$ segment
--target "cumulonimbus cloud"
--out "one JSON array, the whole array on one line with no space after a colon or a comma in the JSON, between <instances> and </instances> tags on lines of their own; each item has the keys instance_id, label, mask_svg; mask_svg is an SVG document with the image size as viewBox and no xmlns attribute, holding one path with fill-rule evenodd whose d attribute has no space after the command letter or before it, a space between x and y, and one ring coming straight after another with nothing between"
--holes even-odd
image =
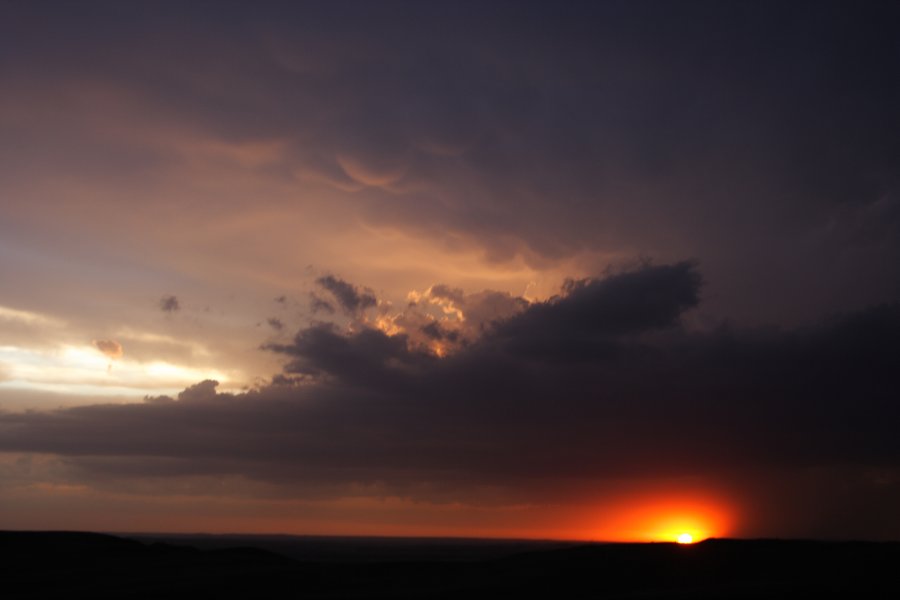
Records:
<instances>
[{"instance_id":1,"label":"cumulonimbus cloud","mask_svg":"<svg viewBox=\"0 0 900 600\"><path fill-rule=\"evenodd\" d=\"M493 324L480 338L441 358L410 341L409 335L356 325L352 331L319 322L299 331L290 342L265 346L286 359L285 370L271 385L241 393L216 393L216 382L205 381L172 398L155 398L143 404L85 406L40 413L0 415L0 450L58 453L87 473L115 472L117 477L228 473L276 484L299 495L367 482L443 500L462 500L477 486L494 486L522 498L632 473L648 477L698 476L756 469L800 469L850 464L900 468L900 444L894 430L900 414L896 401L900 306L885 305L833 318L814 327L792 330L690 332L680 324L681 316L698 303L701 279L692 262L648 267L571 286L560 295Z\"/></svg>"}]
</instances>

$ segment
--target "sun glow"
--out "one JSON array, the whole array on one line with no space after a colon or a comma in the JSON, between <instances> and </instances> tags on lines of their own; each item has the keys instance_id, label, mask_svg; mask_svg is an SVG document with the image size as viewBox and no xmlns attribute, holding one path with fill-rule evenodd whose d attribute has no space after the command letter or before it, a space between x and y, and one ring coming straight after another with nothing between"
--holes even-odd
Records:
<instances>
[{"instance_id":1,"label":"sun glow","mask_svg":"<svg viewBox=\"0 0 900 600\"><path fill-rule=\"evenodd\" d=\"M715 513L701 511L687 513L683 513L673 516L668 516L651 520L657 522L651 526L644 537L650 541L662 541L669 542L674 541L680 544L690 544L711 537L724 535L722 524Z\"/></svg>"},{"instance_id":2,"label":"sun glow","mask_svg":"<svg viewBox=\"0 0 900 600\"><path fill-rule=\"evenodd\" d=\"M591 539L605 541L638 542L661 542L689 544L698 542L711 537L727 537L734 527L735 521L734 507L723 498L710 493L675 493L665 490L647 489L628 498L593 507L594 513L600 515L591 528Z\"/></svg>"}]
</instances>

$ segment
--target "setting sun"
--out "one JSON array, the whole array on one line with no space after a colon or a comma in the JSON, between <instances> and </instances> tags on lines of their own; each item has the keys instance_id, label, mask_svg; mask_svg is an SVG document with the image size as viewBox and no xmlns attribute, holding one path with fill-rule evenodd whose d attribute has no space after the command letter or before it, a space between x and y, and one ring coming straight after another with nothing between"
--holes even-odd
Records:
<instances>
[{"instance_id":1,"label":"setting sun","mask_svg":"<svg viewBox=\"0 0 900 600\"><path fill-rule=\"evenodd\" d=\"M643 488L633 488L630 493L612 501L594 503L591 507L597 516L589 531L592 539L605 541L642 542L693 543L710 538L729 537L734 530L740 507L726 496L699 482L694 482L695 490L678 490L671 487L649 485Z\"/></svg>"}]
</instances>

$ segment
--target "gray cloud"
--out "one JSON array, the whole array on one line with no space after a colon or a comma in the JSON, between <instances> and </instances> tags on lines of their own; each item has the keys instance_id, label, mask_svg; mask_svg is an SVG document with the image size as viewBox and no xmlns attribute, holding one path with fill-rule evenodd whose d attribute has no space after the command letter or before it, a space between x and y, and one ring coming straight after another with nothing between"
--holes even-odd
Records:
<instances>
[{"instance_id":1,"label":"gray cloud","mask_svg":"<svg viewBox=\"0 0 900 600\"><path fill-rule=\"evenodd\" d=\"M450 288L442 283L431 287L430 295L439 299L444 299L460 305L465 302L465 294L462 289L454 288Z\"/></svg>"},{"instance_id":2,"label":"gray cloud","mask_svg":"<svg viewBox=\"0 0 900 600\"><path fill-rule=\"evenodd\" d=\"M310 298L309 305L311 314L314 314L322 312L331 315L335 313L335 309L332 303L322 298L314 292L310 292Z\"/></svg>"},{"instance_id":3,"label":"gray cloud","mask_svg":"<svg viewBox=\"0 0 900 600\"><path fill-rule=\"evenodd\" d=\"M746 321L793 323L896 298L900 284L893 265L900 257L897 219L882 219L874 229L860 224L898 196L900 152L892 132L900 128L900 92L892 84L899 41L892 26L899 10L891 3L868 3L849 12L843 2L760 2L738 7L701 2L675 6L662 2L580 4L563 8L519 3L454 7L403 4L302 8L270 3L249 16L235 6L219 14L220 29L209 30L202 15L190 7L53 13L17 5L16 27L3 38L12 56L26 57L10 65L10 85L45 77L104 82L134 101L133 112L225 142L281 141L284 149L260 170L278 180L333 190L366 223L401 229L432 240L478 245L489 259L503 261L522 255L535 266L584 253L644 253L666 260L690 254L702 260L714 291L706 306ZM131 171L173 160L143 148L109 148L98 141L92 152L70 153L105 173L112 161ZM28 154L37 143L10 151L9 168L57 159ZM774 300L773 289L791 290ZM36 27L50 37L30 35ZM862 230L875 232L877 245Z\"/></svg>"},{"instance_id":4,"label":"gray cloud","mask_svg":"<svg viewBox=\"0 0 900 600\"><path fill-rule=\"evenodd\" d=\"M408 336L367 328L348 332L323 323L300 330L291 343L266 346L287 358L285 373L271 386L239 394L216 393L216 383L208 380L182 392L177 399L156 399L142 405L93 405L42 413L8 414L0 417L0 450L59 453L88 473L102 464L123 476L151 477L182 472L235 474L292 488L299 494L367 482L429 498L464 500L468 490L489 484L522 499L592 487L593 482L640 472L642 477L717 476L724 480L736 473L837 468L848 464L896 472L900 467L900 446L893 427L900 417L895 399L900 342L900 305L885 305L837 317L805 329L690 332L679 326L679 316L697 304L700 277L691 263L644 268L572 286L562 295L492 325L480 339L441 359L408 343ZM900 532L900 521L887 519L884 531Z\"/></svg>"},{"instance_id":5,"label":"gray cloud","mask_svg":"<svg viewBox=\"0 0 900 600\"><path fill-rule=\"evenodd\" d=\"M567 360L591 360L597 351L605 351L616 338L674 326L683 312L696 306L699 301L700 277L692 263L686 263L647 268L599 280L569 281L564 289L568 292L563 301L538 303L522 313L499 325L493 337L514 352L549 357L561 352Z\"/></svg>"},{"instance_id":6,"label":"gray cloud","mask_svg":"<svg viewBox=\"0 0 900 600\"><path fill-rule=\"evenodd\" d=\"M349 314L356 314L366 309L377 305L377 300L372 291L367 288L361 289L343 280L332 275L329 275L316 278L316 283L332 295L345 312ZM324 305L316 304L316 307L324 309Z\"/></svg>"},{"instance_id":7,"label":"gray cloud","mask_svg":"<svg viewBox=\"0 0 900 600\"><path fill-rule=\"evenodd\" d=\"M423 333L430 339L438 341L446 340L452 342L456 342L459 337L459 332L451 330L448 331L441 327L437 321L432 321L427 324L422 326L419 330Z\"/></svg>"},{"instance_id":8,"label":"gray cloud","mask_svg":"<svg viewBox=\"0 0 900 600\"><path fill-rule=\"evenodd\" d=\"M159 302L159 306L162 311L168 313L172 313L176 312L180 309L180 305L179 301L176 296L172 295L168 295L161 298Z\"/></svg>"}]
</instances>

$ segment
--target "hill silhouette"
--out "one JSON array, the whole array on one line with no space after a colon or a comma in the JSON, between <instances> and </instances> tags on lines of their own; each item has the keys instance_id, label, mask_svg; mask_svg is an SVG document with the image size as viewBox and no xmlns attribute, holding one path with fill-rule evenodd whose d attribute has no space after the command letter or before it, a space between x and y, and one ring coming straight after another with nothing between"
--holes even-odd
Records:
<instances>
[{"instance_id":1,"label":"hill silhouette","mask_svg":"<svg viewBox=\"0 0 900 600\"><path fill-rule=\"evenodd\" d=\"M194 598L198 597L233 598L457 598L536 597L595 598L900 598L900 543L830 542L766 540L710 540L689 546L670 544L588 544L520 552L485 558L485 549L477 541L453 542L458 552L450 559L409 560L417 543L427 547L427 542L405 541L406 553L402 559L376 560L378 543L370 542L370 555L363 560L348 558L324 562L292 559L258 547L243 546L201 549L186 545L88 533L62 532L0 532L0 593L5 598ZM528 546L501 544L495 547L498 553ZM381 541L386 556L391 557L391 540ZM464 558L467 543L472 549L471 559ZM241 536L234 541L245 544L249 539ZM218 544L227 544L227 538L218 538Z\"/></svg>"}]
</instances>

